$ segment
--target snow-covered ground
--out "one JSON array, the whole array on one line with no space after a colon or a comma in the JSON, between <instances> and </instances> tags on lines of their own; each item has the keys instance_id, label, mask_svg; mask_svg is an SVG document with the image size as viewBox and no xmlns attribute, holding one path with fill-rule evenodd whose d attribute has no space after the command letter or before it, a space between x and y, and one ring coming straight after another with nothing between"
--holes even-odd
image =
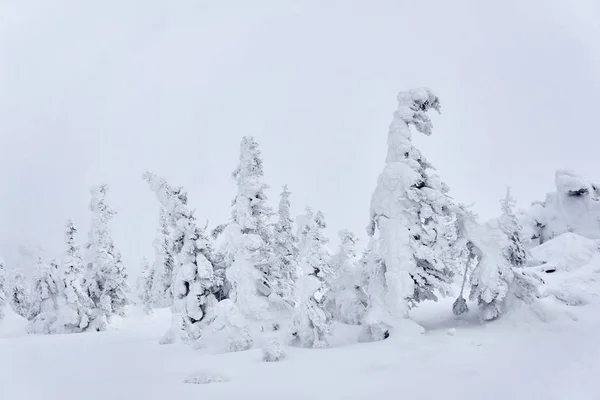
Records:
<instances>
[{"instance_id":1,"label":"snow-covered ground","mask_svg":"<svg viewBox=\"0 0 600 400\"><path fill-rule=\"evenodd\" d=\"M270 363L262 362L259 349L238 353L216 354L208 349L196 350L183 344L163 346L156 344L169 325L169 312L165 308L148 317L134 310L130 316L114 323L111 330L105 332L61 335L27 335L19 331L18 320L7 318L0 333L0 399L46 400L167 399L361 399L599 399L600 348L597 344L597 334L600 330L600 282L600 258L597 252L575 268L563 268L549 274L543 273L542 299L534 311L521 307L506 314L498 321L482 324L472 312L458 319L451 312L451 301L424 304L414 311L413 318L426 328L426 333L393 338L380 342L345 345L359 335L355 329L338 325L335 330L336 347L329 349L288 348L285 361ZM552 246L561 247L560 257L567 260L569 251L579 251L584 238L571 236L568 241L558 238L547 243L544 255L552 258ZM574 305L567 305L561 297L579 296L586 300ZM557 297L557 287L562 295Z\"/></svg>"}]
</instances>

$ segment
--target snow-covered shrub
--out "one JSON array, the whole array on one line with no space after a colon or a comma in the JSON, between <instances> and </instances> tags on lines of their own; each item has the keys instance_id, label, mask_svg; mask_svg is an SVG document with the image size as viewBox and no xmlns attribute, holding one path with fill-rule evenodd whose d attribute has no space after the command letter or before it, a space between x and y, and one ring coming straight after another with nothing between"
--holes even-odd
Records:
<instances>
[{"instance_id":1,"label":"snow-covered shrub","mask_svg":"<svg viewBox=\"0 0 600 400\"><path fill-rule=\"evenodd\" d=\"M184 383L193 384L203 384L218 383L229 382L229 377L219 373L207 371L200 371L189 375L184 381Z\"/></svg>"},{"instance_id":2,"label":"snow-covered shrub","mask_svg":"<svg viewBox=\"0 0 600 400\"><path fill-rule=\"evenodd\" d=\"M285 359L285 354L283 350L282 342L278 336L273 335L268 337L262 350L262 357L263 361L268 362L276 362Z\"/></svg>"}]
</instances>

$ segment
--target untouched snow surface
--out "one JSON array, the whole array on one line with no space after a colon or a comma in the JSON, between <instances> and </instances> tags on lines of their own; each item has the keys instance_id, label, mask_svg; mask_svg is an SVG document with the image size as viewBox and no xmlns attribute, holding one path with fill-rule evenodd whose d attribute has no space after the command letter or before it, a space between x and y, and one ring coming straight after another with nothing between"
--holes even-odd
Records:
<instances>
[{"instance_id":1,"label":"untouched snow surface","mask_svg":"<svg viewBox=\"0 0 600 400\"><path fill-rule=\"evenodd\" d=\"M169 325L169 311L164 309L148 316L134 309L129 317L116 321L108 332L59 335L25 335L17 329L0 329L0 399L46 400L193 399L345 399L571 399L597 399L600 392L600 348L597 344L597 334L600 330L600 303L597 295L600 291L600 257L596 252L586 264L574 269L564 268L550 274L540 273L545 282L541 290L544 297L533 311L525 307L514 309L495 322L484 324L477 321L475 304L469 304L472 311L462 318L453 317L450 300L438 303L425 303L413 312L413 318L426 328L425 333L393 338L380 342L346 345L356 340L359 331L354 327L334 325L334 349L287 348L285 361L263 363L261 349L219 355L209 348L196 350L183 344L164 346L156 344ZM584 297L586 301L571 305L554 294L558 289L571 295ZM553 241L566 252L565 240ZM546 249L549 255L557 249Z\"/></svg>"}]
</instances>

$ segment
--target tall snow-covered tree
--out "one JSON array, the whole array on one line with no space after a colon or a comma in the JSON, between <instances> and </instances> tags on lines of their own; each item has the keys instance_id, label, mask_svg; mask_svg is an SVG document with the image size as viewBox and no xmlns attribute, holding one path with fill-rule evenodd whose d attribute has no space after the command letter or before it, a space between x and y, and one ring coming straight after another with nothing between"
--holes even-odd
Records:
<instances>
[{"instance_id":1,"label":"tall snow-covered tree","mask_svg":"<svg viewBox=\"0 0 600 400\"><path fill-rule=\"evenodd\" d=\"M129 288L127 284L127 272L122 262L120 253L115 247L108 224L116 213L106 203L105 199L108 189L107 185L101 185L91 190L92 197L89 208L92 213L92 220L89 233L89 240L86 246L84 259L86 266L84 285L85 292L93 302L95 307L92 317L94 329L103 330L113 314L123 315L125 306L129 303L127 295Z\"/></svg>"},{"instance_id":2,"label":"tall snow-covered tree","mask_svg":"<svg viewBox=\"0 0 600 400\"><path fill-rule=\"evenodd\" d=\"M148 260L144 257L142 260L140 268L140 275L137 282L137 295L140 301L143 306L144 310L147 314L152 314L154 309L154 299L155 297L152 290L155 274L154 267L149 264Z\"/></svg>"},{"instance_id":3,"label":"tall snow-covered tree","mask_svg":"<svg viewBox=\"0 0 600 400\"><path fill-rule=\"evenodd\" d=\"M169 224L172 231L173 255L175 262L173 273L173 287L172 322L169 330L160 341L163 344L169 344L183 337L187 339L196 340L202 335L202 328L206 325L205 317L207 313L211 313L217 302L214 293L218 291L221 284L215 276L213 269L213 252L211 244L205 231L197 227L195 218L187 203L187 194L180 188L173 188L162 178L147 172L143 176L165 210Z\"/></svg>"},{"instance_id":4,"label":"tall snow-covered tree","mask_svg":"<svg viewBox=\"0 0 600 400\"><path fill-rule=\"evenodd\" d=\"M370 268L372 277L380 281L371 288L382 293L370 293L373 298L367 319L370 324L379 325L383 322L388 325L400 319L408 318L409 307L423 300L438 300L438 294L450 295L450 286L453 276L452 268L447 264L447 251L456 239L454 219L447 186L436 175L432 166L412 143L410 126L428 136L432 133L432 124L427 114L430 109L439 110L440 106L439 99L427 87L398 93L398 106L389 129L386 164L378 179L376 188L372 196L368 232L372 239Z\"/></svg>"},{"instance_id":5,"label":"tall snow-covered tree","mask_svg":"<svg viewBox=\"0 0 600 400\"><path fill-rule=\"evenodd\" d=\"M66 225L66 229L65 236L67 248L66 252L63 258L63 281L58 283L59 292L62 288L64 296L59 303L59 318L57 322L60 326L56 327L56 331L61 332L80 332L88 328L91 319L92 311L94 304L82 288L83 274L83 264L79 249L75 242L75 235L77 231L74 226L72 221L69 220Z\"/></svg>"},{"instance_id":6,"label":"tall snow-covered tree","mask_svg":"<svg viewBox=\"0 0 600 400\"><path fill-rule=\"evenodd\" d=\"M294 227L294 222L291 216L290 203L290 194L286 184L281 193L278 211L278 220L274 227L273 250L273 259L271 265L272 284L274 292L285 301L292 305L296 305L295 288L299 276L298 256L299 252L297 242L299 241L293 231Z\"/></svg>"},{"instance_id":7,"label":"tall snow-covered tree","mask_svg":"<svg viewBox=\"0 0 600 400\"><path fill-rule=\"evenodd\" d=\"M507 188L506 195L504 199L500 201L502 213L499 219L500 228L509 239L509 243L504 250L504 255L513 267L524 267L527 262L527 252L524 241L523 232L523 226L521 225L515 212L515 208L516 202L510 192L510 188Z\"/></svg>"},{"instance_id":8,"label":"tall snow-covered tree","mask_svg":"<svg viewBox=\"0 0 600 400\"><path fill-rule=\"evenodd\" d=\"M57 274L57 269L40 259L39 259L36 270L31 295L29 315L30 324L27 330L31 333L54 333L55 326L58 316L58 298L60 294L60 286Z\"/></svg>"},{"instance_id":9,"label":"tall snow-covered tree","mask_svg":"<svg viewBox=\"0 0 600 400\"><path fill-rule=\"evenodd\" d=\"M330 261L332 273L330 280L331 293L327 302L328 308L335 320L350 324L360 324L364 315L365 309L362 300L361 272L358 268L358 264L356 246L358 239L353 233L347 230L339 231L340 246Z\"/></svg>"},{"instance_id":10,"label":"tall snow-covered tree","mask_svg":"<svg viewBox=\"0 0 600 400\"><path fill-rule=\"evenodd\" d=\"M152 287L153 303L158 307L164 307L169 306L172 302L173 295L172 291L173 279L174 259L172 253L172 244L170 238L170 231L168 223L167 216L165 209L161 205L159 224L156 237L153 244L155 251L155 259L153 265L154 274L153 278Z\"/></svg>"},{"instance_id":11,"label":"tall snow-covered tree","mask_svg":"<svg viewBox=\"0 0 600 400\"><path fill-rule=\"evenodd\" d=\"M10 276L5 287L6 296L10 304L16 313L22 317L27 318L29 311L29 283L21 271L16 271Z\"/></svg>"},{"instance_id":12,"label":"tall snow-covered tree","mask_svg":"<svg viewBox=\"0 0 600 400\"><path fill-rule=\"evenodd\" d=\"M268 297L273 293L273 283L275 278L270 267L272 256L271 247L272 237L269 225L269 218L273 214L267 203L267 197L265 193L267 185L261 182L263 175L263 166L260 151L256 142L252 137L243 137L240 147L240 161L232 176L236 180L238 191L233 203L232 222L225 228L225 232L229 250L233 255L233 263L226 269L226 276L231 287L229 296L247 319L264 326L272 324L268 309L269 305Z\"/></svg>"},{"instance_id":13,"label":"tall snow-covered tree","mask_svg":"<svg viewBox=\"0 0 600 400\"><path fill-rule=\"evenodd\" d=\"M320 348L328 346L328 338L332 318L325 305L330 288L328 286L332 272L328 262L331 256L326 246L328 240L322 231L327 227L323 215L320 211L315 214L309 207L299 220L300 240L300 261L301 275L298 283L299 303L295 311L292 328L292 344L304 347L313 347Z\"/></svg>"}]
</instances>

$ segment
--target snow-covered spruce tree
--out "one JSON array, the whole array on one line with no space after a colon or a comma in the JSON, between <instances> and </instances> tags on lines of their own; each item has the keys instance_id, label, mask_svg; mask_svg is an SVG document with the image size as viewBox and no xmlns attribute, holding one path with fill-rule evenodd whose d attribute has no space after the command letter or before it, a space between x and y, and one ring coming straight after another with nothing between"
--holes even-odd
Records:
<instances>
[{"instance_id":1,"label":"snow-covered spruce tree","mask_svg":"<svg viewBox=\"0 0 600 400\"><path fill-rule=\"evenodd\" d=\"M129 289L127 282L127 274L119 253L115 248L108 225L109 221L117 214L106 204L105 199L108 189L107 185L101 185L90 190L92 196L89 208L92 213L92 219L89 234L89 240L86 245L84 259L86 267L84 283L84 290L94 304L94 309L92 315L92 328L98 330L104 330L112 315L123 315L125 307L129 302L127 296Z\"/></svg>"},{"instance_id":2,"label":"snow-covered spruce tree","mask_svg":"<svg viewBox=\"0 0 600 400\"><path fill-rule=\"evenodd\" d=\"M343 230L339 232L340 244L337 251L330 260L332 274L330 278L330 283L331 291L327 301L327 307L335 320L349 324L360 324L364 316L365 310L361 295L362 289L360 284L361 280L360 272L358 265L356 246L358 239L353 233L347 230Z\"/></svg>"},{"instance_id":3,"label":"snow-covered spruce tree","mask_svg":"<svg viewBox=\"0 0 600 400\"><path fill-rule=\"evenodd\" d=\"M329 243L322 230L327 227L322 212L313 213L311 209L307 207L306 214L299 219L300 253L299 261L302 274L299 279L298 286L299 303L295 311L292 328L292 344L304 347L311 347L320 348L328 346L328 338L332 318L325 305L330 288L328 286L332 272L328 263L331 255L325 244Z\"/></svg>"},{"instance_id":4,"label":"snow-covered spruce tree","mask_svg":"<svg viewBox=\"0 0 600 400\"><path fill-rule=\"evenodd\" d=\"M170 230L165 209L161 206L159 221L159 225L156 237L153 244L155 251L155 258L153 266L154 274L152 285L152 294L155 307L165 307L171 305L173 296L172 292L173 278L174 261L172 253L172 244L170 238Z\"/></svg>"},{"instance_id":5,"label":"snow-covered spruce tree","mask_svg":"<svg viewBox=\"0 0 600 400\"><path fill-rule=\"evenodd\" d=\"M45 262L40 258L37 265L31 294L29 316L30 323L27 330L31 333L45 333L47 334L55 332L55 325L58 318L58 298L60 294L59 280L57 274L57 269Z\"/></svg>"},{"instance_id":6,"label":"snow-covered spruce tree","mask_svg":"<svg viewBox=\"0 0 600 400\"><path fill-rule=\"evenodd\" d=\"M227 247L233 254L233 263L227 268L226 273L227 280L231 286L229 296L248 320L252 322L255 328L271 330L272 326L271 316L268 310L269 304L268 298L273 292L275 278L270 267L272 257L272 235L269 225L269 219L273 213L267 204L267 197L264 191L268 186L260 181L263 175L263 166L260 152L258 145L252 137L243 137L240 147L240 163L233 173L233 177L237 183L237 194L233 202L232 221L225 229L224 233L228 243Z\"/></svg>"},{"instance_id":7,"label":"snow-covered spruce tree","mask_svg":"<svg viewBox=\"0 0 600 400\"><path fill-rule=\"evenodd\" d=\"M439 99L427 87L398 93L398 106L389 129L386 164L372 196L368 232L372 239L370 268L372 278L379 280L370 288L381 293L370 293L372 299L366 323L374 328L374 340L380 339L389 333L385 326L391 327L395 321L408 318L409 307L424 300L437 300L437 294L448 295L453 275L452 269L447 263L447 252L455 238L451 201L447 195L448 189L433 172L433 167L412 143L410 125L414 126L418 132L428 135L432 133L432 124L426 112L433 108L438 111L440 107Z\"/></svg>"},{"instance_id":8,"label":"snow-covered spruce tree","mask_svg":"<svg viewBox=\"0 0 600 400\"><path fill-rule=\"evenodd\" d=\"M296 304L295 288L298 278L298 273L299 269L298 262L298 240L293 231L294 227L294 222L291 216L290 203L290 194L286 184L281 193L278 212L278 220L274 226L273 255L271 266L272 283L274 292L286 302L292 306Z\"/></svg>"},{"instance_id":9,"label":"snow-covered spruce tree","mask_svg":"<svg viewBox=\"0 0 600 400\"><path fill-rule=\"evenodd\" d=\"M15 271L10 277L5 285L5 294L7 299L14 310L17 314L25 318L27 318L29 311L29 283L25 277L20 271Z\"/></svg>"},{"instance_id":10,"label":"snow-covered spruce tree","mask_svg":"<svg viewBox=\"0 0 600 400\"><path fill-rule=\"evenodd\" d=\"M69 220L66 225L66 229L65 236L67 248L63 258L63 266L62 270L63 276L62 282L58 283L58 289L63 291L64 296L60 298L59 305L59 315L55 331L60 333L75 332L80 332L88 328L94 304L82 288L83 272L83 264L79 249L75 242L75 235L77 231L74 226L72 221Z\"/></svg>"},{"instance_id":11,"label":"snow-covered spruce tree","mask_svg":"<svg viewBox=\"0 0 600 400\"><path fill-rule=\"evenodd\" d=\"M169 225L172 230L173 256L175 262L173 272L173 283L172 323L169 330L160 341L161 345L172 343L182 338L196 340L202 335L202 328L206 325L205 317L212 312L217 302L213 293L217 292L222 282L217 281L213 271L212 257L213 251L208 237L205 231L198 228L193 212L187 206L187 194L180 188L173 188L162 178L147 172L142 176L149 184L152 191L156 194L159 201L165 209Z\"/></svg>"},{"instance_id":12,"label":"snow-covered spruce tree","mask_svg":"<svg viewBox=\"0 0 600 400\"><path fill-rule=\"evenodd\" d=\"M521 268L512 268L505 249L509 240L498 226L491 223L480 225L473 221L467 226L469 249L473 254L472 258L476 261L476 265L471 274L470 280L471 286L470 300L477 301L480 319L488 321L498 318L503 312L507 305L507 300L514 298L526 304L530 304L535 300L537 293L537 282L534 276L528 274Z\"/></svg>"},{"instance_id":13,"label":"snow-covered spruce tree","mask_svg":"<svg viewBox=\"0 0 600 400\"><path fill-rule=\"evenodd\" d=\"M504 199L500 201L502 213L499 219L500 228L509 239L509 244L504 250L505 256L513 267L524 267L527 263L527 252L524 241L523 234L523 226L521 225L515 212L515 208L516 202L510 192L510 188L507 188L506 195Z\"/></svg>"},{"instance_id":14,"label":"snow-covered spruce tree","mask_svg":"<svg viewBox=\"0 0 600 400\"><path fill-rule=\"evenodd\" d=\"M154 303L153 305L154 296L152 290L154 279L155 272L153 266L151 266L145 256L142 260L140 268L140 276L138 277L136 291L137 289L137 295L146 314L153 314Z\"/></svg>"},{"instance_id":15,"label":"snow-covered spruce tree","mask_svg":"<svg viewBox=\"0 0 600 400\"><path fill-rule=\"evenodd\" d=\"M536 278L534 274L527 271L523 268L527 265L528 257L528 252L525 245L526 241L523 234L523 226L521 225L515 212L516 201L512 198L509 187L507 188L506 197L501 202L502 214L498 221L500 228L508 239L508 243L503 250L503 254L513 270L513 280L510 285L510 293L520 300L530 305L537 297L538 293L539 278Z\"/></svg>"}]
</instances>

